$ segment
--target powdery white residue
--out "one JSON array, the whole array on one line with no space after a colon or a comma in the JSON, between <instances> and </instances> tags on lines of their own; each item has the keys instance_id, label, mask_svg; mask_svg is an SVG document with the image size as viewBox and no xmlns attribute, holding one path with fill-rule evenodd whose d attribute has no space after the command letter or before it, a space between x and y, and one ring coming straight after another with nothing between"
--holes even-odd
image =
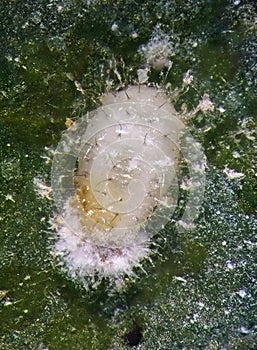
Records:
<instances>
[{"instance_id":1,"label":"powdery white residue","mask_svg":"<svg viewBox=\"0 0 257 350\"><path fill-rule=\"evenodd\" d=\"M52 188L44 183L42 179L35 177L33 180L34 185L35 189L35 190L40 196L49 199L47 200L52 200L51 194L52 192Z\"/></svg>"},{"instance_id":2,"label":"powdery white residue","mask_svg":"<svg viewBox=\"0 0 257 350\"><path fill-rule=\"evenodd\" d=\"M171 56L174 55L174 46L170 39L170 35L169 35L159 28L161 26L157 26L154 30L149 42L140 46L139 51L144 57L147 65L159 70L163 69L165 67L170 67L172 63L170 59Z\"/></svg>"},{"instance_id":3,"label":"powdery white residue","mask_svg":"<svg viewBox=\"0 0 257 350\"><path fill-rule=\"evenodd\" d=\"M227 176L230 179L240 179L245 177L245 174L240 172L236 172L235 170L231 169L230 169L226 166L224 170L223 171Z\"/></svg>"},{"instance_id":4,"label":"powdery white residue","mask_svg":"<svg viewBox=\"0 0 257 350\"><path fill-rule=\"evenodd\" d=\"M134 266L140 265L140 260L144 258L150 254L149 241L145 239L144 233L140 241L140 233L138 236L138 242L129 246L112 247L107 245L105 246L96 245L90 238L86 237L80 224L79 218L76 210L67 203L66 213L63 218L60 217L58 234L59 238L55 243L54 254L61 257L65 257L63 264L64 270L67 271L72 278L78 278L85 287L91 282L87 278L94 275L97 273L102 277L112 277L114 274L116 279L123 276L125 274L129 275L134 274L132 270Z\"/></svg>"},{"instance_id":5,"label":"powdery white residue","mask_svg":"<svg viewBox=\"0 0 257 350\"><path fill-rule=\"evenodd\" d=\"M214 111L214 105L210 98L210 97L206 92L202 97L202 99L200 100L195 112L198 112L199 110L203 112L212 111Z\"/></svg>"}]
</instances>

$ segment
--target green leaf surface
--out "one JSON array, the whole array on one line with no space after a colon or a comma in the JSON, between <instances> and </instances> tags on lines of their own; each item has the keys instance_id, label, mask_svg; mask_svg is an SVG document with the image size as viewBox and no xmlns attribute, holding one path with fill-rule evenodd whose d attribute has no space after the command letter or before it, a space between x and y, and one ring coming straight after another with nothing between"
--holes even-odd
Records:
<instances>
[{"instance_id":1,"label":"green leaf surface","mask_svg":"<svg viewBox=\"0 0 257 350\"><path fill-rule=\"evenodd\" d=\"M256 94L257 88L256 54L257 50L256 4L252 1L163 0L159 1L37 0L2 0L0 7L0 281L0 350L116 350L127 349L160 350L253 350L257 348L256 244L257 222L256 216L257 200ZM110 86L113 90L137 82L137 70L145 65L138 48L148 42L157 25L170 36L174 49L171 71L150 71L150 82L166 87L170 90L181 89L183 74L190 69L194 77L193 85L174 99L178 112L186 106L188 111L196 108L202 96L207 93L216 107L214 111L199 112L187 121L193 137L201 143L208 160L208 167L204 202L195 228L179 233L173 221L161 232L154 237L152 263L145 261L143 265L145 272L135 270L139 278L125 280L125 286L121 291L113 290L107 281L102 281L98 287L86 290L62 272L51 254L54 238L49 222L56 210L53 201L40 197L35 190L35 177L50 186L52 153L61 137L67 118L75 119L100 105L99 98ZM243 175L237 178L230 170Z\"/></svg>"}]
</instances>

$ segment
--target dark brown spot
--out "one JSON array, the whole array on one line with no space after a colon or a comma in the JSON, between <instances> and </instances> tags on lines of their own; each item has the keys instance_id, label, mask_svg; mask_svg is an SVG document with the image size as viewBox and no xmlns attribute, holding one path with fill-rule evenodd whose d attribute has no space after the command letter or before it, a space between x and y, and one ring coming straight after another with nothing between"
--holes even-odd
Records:
<instances>
[{"instance_id":1,"label":"dark brown spot","mask_svg":"<svg viewBox=\"0 0 257 350\"><path fill-rule=\"evenodd\" d=\"M139 344L142 340L143 336L143 330L141 326L137 324L135 324L131 331L124 335L124 341L127 346L131 347L139 345Z\"/></svg>"}]
</instances>

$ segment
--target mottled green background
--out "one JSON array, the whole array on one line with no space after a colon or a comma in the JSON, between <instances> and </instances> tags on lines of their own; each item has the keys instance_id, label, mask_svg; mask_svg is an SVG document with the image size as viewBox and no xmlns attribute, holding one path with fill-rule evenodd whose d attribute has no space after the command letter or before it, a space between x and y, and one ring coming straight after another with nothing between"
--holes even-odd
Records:
<instances>
[{"instance_id":1,"label":"mottled green background","mask_svg":"<svg viewBox=\"0 0 257 350\"><path fill-rule=\"evenodd\" d=\"M0 350L58 350L103 349L116 350L133 348L148 350L206 350L257 350L256 252L257 208L256 160L257 78L257 6L255 1L203 0L120 1L52 0L2 0L0 6L0 258ZM194 137L201 142L208 160L206 192L201 214L194 230L179 235L172 221L154 240L162 246L159 253L153 256L154 267L145 262L146 274L138 271L139 278L134 282L128 281L125 290L119 293L112 291L105 282L96 290L85 291L59 271L50 253L54 238L47 222L54 212L54 204L38 196L34 190L33 178L37 177L50 184L51 162L45 160L58 143L65 127L66 118L76 118L99 105L99 97L111 82L114 89L137 81L137 69L144 64L137 47L149 40L157 24L169 35L174 46L173 66L165 81L161 72L151 71L150 81L162 84L170 83L170 89L181 88L183 73L190 69L194 77L194 86L176 100L177 111L185 104L189 110L195 107L203 94L207 92L217 108L214 112L199 113L189 121L189 128ZM240 179L228 179L224 172L225 166L245 175ZM118 31L111 31L113 23L118 24ZM118 80L115 69L121 74L122 84ZM77 89L75 82L79 82L81 89Z\"/></svg>"}]
</instances>

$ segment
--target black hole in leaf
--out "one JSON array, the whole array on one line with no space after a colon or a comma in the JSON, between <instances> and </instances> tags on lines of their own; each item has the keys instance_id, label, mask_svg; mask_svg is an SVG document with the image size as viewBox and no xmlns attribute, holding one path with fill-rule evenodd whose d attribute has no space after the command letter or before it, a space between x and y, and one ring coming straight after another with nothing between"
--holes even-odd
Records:
<instances>
[{"instance_id":1,"label":"black hole in leaf","mask_svg":"<svg viewBox=\"0 0 257 350\"><path fill-rule=\"evenodd\" d=\"M141 341L143 337L142 331L143 331L142 327L138 325L134 325L133 329L131 331L124 335L124 340L125 344L129 346L130 347L137 346Z\"/></svg>"}]
</instances>

